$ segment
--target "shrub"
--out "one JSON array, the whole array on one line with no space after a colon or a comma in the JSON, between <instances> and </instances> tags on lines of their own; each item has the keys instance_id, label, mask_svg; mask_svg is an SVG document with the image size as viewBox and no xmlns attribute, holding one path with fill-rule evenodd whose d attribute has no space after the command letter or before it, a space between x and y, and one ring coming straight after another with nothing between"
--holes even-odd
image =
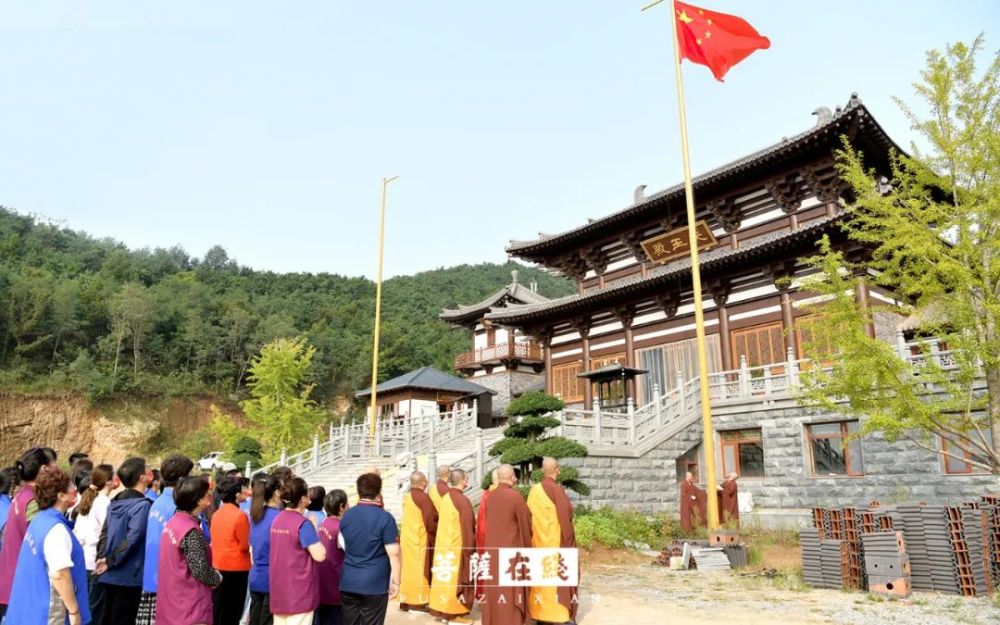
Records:
<instances>
[{"instance_id":1,"label":"shrub","mask_svg":"<svg viewBox=\"0 0 1000 625\"><path fill-rule=\"evenodd\" d=\"M665 542L673 533L673 522L664 515L649 516L633 511L618 511L605 507L592 511L582 508L578 509L574 519L574 526L576 534L576 541L579 546L589 549L598 544L611 548L624 548L627 543L644 544L656 547Z\"/></svg>"},{"instance_id":2,"label":"shrub","mask_svg":"<svg viewBox=\"0 0 1000 625\"><path fill-rule=\"evenodd\" d=\"M506 410L507 416L537 416L561 410L565 407L565 403L559 398L545 393L541 391L530 391L511 401Z\"/></svg>"}]
</instances>

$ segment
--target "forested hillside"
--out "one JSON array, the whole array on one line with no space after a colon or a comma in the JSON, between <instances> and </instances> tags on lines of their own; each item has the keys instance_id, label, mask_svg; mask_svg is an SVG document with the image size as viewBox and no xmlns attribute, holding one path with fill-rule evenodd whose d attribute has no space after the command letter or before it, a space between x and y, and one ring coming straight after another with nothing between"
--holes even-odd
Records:
<instances>
[{"instance_id":1,"label":"forested hillside","mask_svg":"<svg viewBox=\"0 0 1000 625\"><path fill-rule=\"evenodd\" d=\"M6 208L0 212L0 391L73 390L95 397L213 393L225 397L242 395L248 363L261 346L276 337L302 335L317 348L313 369L314 398L326 403L369 384L375 287L371 280L331 274L283 274L249 269L230 259L223 247L214 247L202 258L193 258L181 248L129 250L124 244L41 223ZM382 380L427 363L449 371L454 354L468 349L468 335L436 319L441 308L476 302L510 281L510 268L519 267L523 283L537 278L540 293L553 297L573 291L570 283L534 269L508 263L459 266L390 279L384 285L380 375Z\"/></svg>"}]
</instances>

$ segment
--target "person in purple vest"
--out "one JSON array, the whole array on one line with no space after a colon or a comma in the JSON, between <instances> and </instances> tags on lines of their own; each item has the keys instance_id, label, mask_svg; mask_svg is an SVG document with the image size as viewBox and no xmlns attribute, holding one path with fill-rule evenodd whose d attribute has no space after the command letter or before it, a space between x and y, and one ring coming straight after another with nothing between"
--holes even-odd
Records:
<instances>
[{"instance_id":1,"label":"person in purple vest","mask_svg":"<svg viewBox=\"0 0 1000 625\"><path fill-rule=\"evenodd\" d=\"M285 509L279 513L272 524L270 534L271 541L269 563L270 595L270 609L276 625L312 625L313 615L319 604L319 583L317 563L326 560L326 551L319 539L316 529L304 514L309 503L307 483L301 478L296 477L284 482L281 491Z\"/></svg>"},{"instance_id":2,"label":"person in purple vest","mask_svg":"<svg viewBox=\"0 0 1000 625\"><path fill-rule=\"evenodd\" d=\"M35 481L41 468L49 464L53 461L43 448L33 448L22 455L15 466L20 485L12 500L4 530L4 540L0 550L0 621L4 616L10 599L15 569L25 534L29 523L38 512L38 506L35 500Z\"/></svg>"},{"instance_id":3,"label":"person in purple vest","mask_svg":"<svg viewBox=\"0 0 1000 625\"><path fill-rule=\"evenodd\" d=\"M100 576L99 583L105 586L105 602L102 617L102 625L135 625L141 600L144 563L144 550L149 510L153 503L143 495L152 477L144 458L132 457L124 460L116 473L125 489L112 500L97 549L98 559L95 565L95 574Z\"/></svg>"},{"instance_id":4,"label":"person in purple vest","mask_svg":"<svg viewBox=\"0 0 1000 625\"><path fill-rule=\"evenodd\" d=\"M200 514L212 504L212 495L208 478L202 476L182 477L172 492L177 509L164 528L159 546L158 572L158 588L154 622L158 625L211 625L213 621L213 590L222 580L222 575L211 566L211 551L200 524Z\"/></svg>"},{"instance_id":5,"label":"person in purple vest","mask_svg":"<svg viewBox=\"0 0 1000 625\"><path fill-rule=\"evenodd\" d=\"M153 501L148 513L145 540L142 591L136 625L153 625L155 620L158 585L158 566L162 533L165 526L175 513L174 493L178 481L191 473L195 463L189 458L179 454L172 454L163 460L161 467L161 475L165 487L160 497Z\"/></svg>"},{"instance_id":6,"label":"person in purple vest","mask_svg":"<svg viewBox=\"0 0 1000 625\"><path fill-rule=\"evenodd\" d=\"M339 625L343 624L341 605L340 582L343 565L344 552L338 543L341 518L348 507L348 496L343 490L335 489L326 494L324 501L324 508L326 515L318 530L320 540L326 550L327 557L319 566L319 584L320 602L313 625Z\"/></svg>"},{"instance_id":7,"label":"person in purple vest","mask_svg":"<svg viewBox=\"0 0 1000 625\"><path fill-rule=\"evenodd\" d=\"M270 611L270 595L269 567L270 549L270 530L274 520L279 515L281 504L281 480L275 475L264 474L254 480L250 512L250 541L252 564L248 582L250 598L249 618L248 625L272 625L273 617Z\"/></svg>"},{"instance_id":8,"label":"person in purple vest","mask_svg":"<svg viewBox=\"0 0 1000 625\"><path fill-rule=\"evenodd\" d=\"M35 484L35 496L39 511L28 527L19 556L12 586L10 603L6 618L11 625L48 625L55 623L74 625L86 625L91 622L88 599L87 574L82 546L72 537L66 513L77 501L77 489L66 473L54 465L41 468Z\"/></svg>"},{"instance_id":9,"label":"person in purple vest","mask_svg":"<svg viewBox=\"0 0 1000 625\"><path fill-rule=\"evenodd\" d=\"M400 580L400 547L398 543L398 529L394 517L382 507L381 493L382 481L380 475L373 473L365 473L357 478L356 485L359 498L358 504L347 511L341 520L339 542L345 552L340 586L344 620L348 625L381 625L384 621L389 599L398 595Z\"/></svg>"}]
</instances>

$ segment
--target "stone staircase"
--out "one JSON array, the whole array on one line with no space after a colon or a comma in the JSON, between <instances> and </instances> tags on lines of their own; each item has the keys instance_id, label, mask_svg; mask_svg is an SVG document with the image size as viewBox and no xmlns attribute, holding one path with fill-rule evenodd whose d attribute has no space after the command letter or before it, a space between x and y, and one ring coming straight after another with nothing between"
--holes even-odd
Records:
<instances>
[{"instance_id":1,"label":"stone staircase","mask_svg":"<svg viewBox=\"0 0 1000 625\"><path fill-rule=\"evenodd\" d=\"M502 428L481 429L471 435L464 435L451 439L442 440L435 449L424 453L401 454L395 458L376 456L347 457L330 464L312 468L308 465L296 472L311 486L323 486L328 492L333 489L345 490L352 504L357 501L356 480L361 473L371 467L377 467L383 480L382 496L385 508L399 521L402 513L402 499L409 486L409 474L416 469L422 470L433 484L436 466L444 464L464 469L470 473L468 494L476 503L481 493L480 482L485 471L492 470L495 459L488 458L488 448L502 437ZM481 439L483 454L482 466L478 466L477 457ZM402 467L398 460L406 460Z\"/></svg>"}]
</instances>

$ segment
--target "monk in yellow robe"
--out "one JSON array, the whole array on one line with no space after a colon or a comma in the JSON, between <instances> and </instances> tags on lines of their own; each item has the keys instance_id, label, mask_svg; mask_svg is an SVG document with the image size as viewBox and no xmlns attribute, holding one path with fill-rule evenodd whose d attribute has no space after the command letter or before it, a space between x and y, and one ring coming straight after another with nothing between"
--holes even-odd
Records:
<instances>
[{"instance_id":1,"label":"monk in yellow robe","mask_svg":"<svg viewBox=\"0 0 1000 625\"><path fill-rule=\"evenodd\" d=\"M403 499L403 512L401 526L402 573L399 597L401 610L427 611L430 597L431 572L433 560L433 550L438 524L438 513L426 492L428 482L426 477L422 472L416 471L410 475L410 489Z\"/></svg>"},{"instance_id":2,"label":"monk in yellow robe","mask_svg":"<svg viewBox=\"0 0 1000 625\"><path fill-rule=\"evenodd\" d=\"M439 510L441 499L445 494L449 492L450 487L448 481L450 476L451 468L446 465L441 465L436 468L437 480L435 486L429 491L430 498L435 508Z\"/></svg>"},{"instance_id":3,"label":"monk in yellow robe","mask_svg":"<svg viewBox=\"0 0 1000 625\"><path fill-rule=\"evenodd\" d=\"M560 466L555 458L545 457L542 464L543 480L531 488L527 501L531 515L532 533L532 548L575 548L575 532L573 526L573 508L563 488L556 481L560 473ZM560 623L575 622L578 603L578 587L549 587L532 587L529 602L531 617L537 621L548 623Z\"/></svg>"},{"instance_id":4,"label":"monk in yellow robe","mask_svg":"<svg viewBox=\"0 0 1000 625\"><path fill-rule=\"evenodd\" d=\"M517 483L513 466L504 463L496 471L495 490L491 491L488 508L485 515L489 525L484 537L484 546L480 556L481 564L484 552L488 560L488 579L494 581L481 587L482 625L524 625L530 621L528 611L529 591L528 587L499 585L502 569L499 560L499 548L509 548L522 549L531 547L532 542L531 515L521 493L512 487Z\"/></svg>"},{"instance_id":5,"label":"monk in yellow robe","mask_svg":"<svg viewBox=\"0 0 1000 625\"><path fill-rule=\"evenodd\" d=\"M470 569L470 561L475 552L475 517L471 503L463 493L468 486L467 474L459 469L451 471L449 479L450 490L440 500L438 525L434 550L434 562L429 605L429 613L437 618L459 623L472 623L466 616L471 610L474 600L474 576Z\"/></svg>"}]
</instances>

